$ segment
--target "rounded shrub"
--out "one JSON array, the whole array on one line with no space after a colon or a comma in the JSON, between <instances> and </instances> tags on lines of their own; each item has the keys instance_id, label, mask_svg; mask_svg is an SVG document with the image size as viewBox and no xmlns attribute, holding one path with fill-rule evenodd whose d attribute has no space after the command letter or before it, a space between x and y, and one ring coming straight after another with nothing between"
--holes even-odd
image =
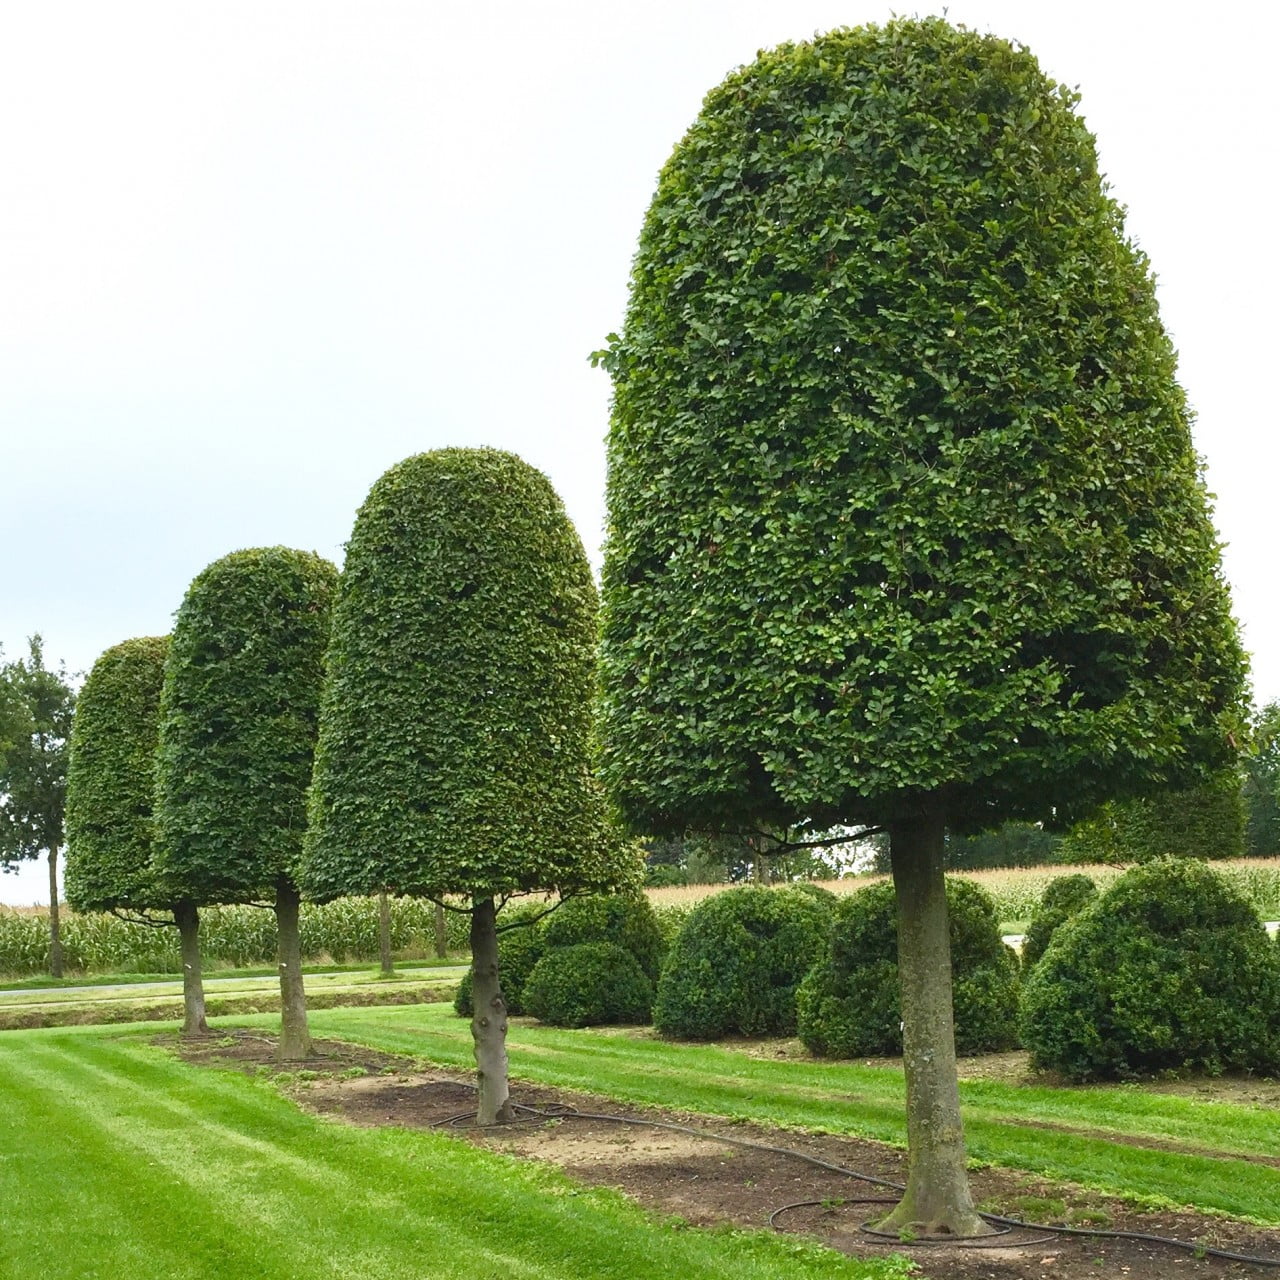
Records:
<instances>
[{"instance_id":1,"label":"rounded shrub","mask_svg":"<svg viewBox=\"0 0 1280 1280\"><path fill-rule=\"evenodd\" d=\"M1227 881L1201 862L1166 857L1135 868L1122 875L1093 903L1059 928L1024 987L1021 1033L1035 1066L1057 1070L1074 1079L1125 1078L1172 1070L1276 1069L1280 1064L1280 957L1268 940L1256 911Z\"/></svg>"},{"instance_id":2,"label":"rounded shrub","mask_svg":"<svg viewBox=\"0 0 1280 1280\"><path fill-rule=\"evenodd\" d=\"M1058 928L1097 896L1097 885L1088 875L1072 874L1055 878L1046 888L1039 904L1028 925L1022 946L1021 959L1024 971L1028 971L1042 956L1050 940Z\"/></svg>"},{"instance_id":3,"label":"rounded shrub","mask_svg":"<svg viewBox=\"0 0 1280 1280\"><path fill-rule=\"evenodd\" d=\"M654 987L633 954L615 942L583 942L547 951L534 967L523 992L525 1011L542 1021L559 1026L572 1027L649 1022Z\"/></svg>"},{"instance_id":4,"label":"rounded shrub","mask_svg":"<svg viewBox=\"0 0 1280 1280\"><path fill-rule=\"evenodd\" d=\"M654 1024L661 1033L678 1038L708 1040L735 1034L747 1036L787 1036L796 1032L795 989L821 951L833 913L812 894L745 886L714 894L695 906L682 926L663 966L654 1006Z\"/></svg>"},{"instance_id":5,"label":"rounded shrub","mask_svg":"<svg viewBox=\"0 0 1280 1280\"><path fill-rule=\"evenodd\" d=\"M886 881L844 898L836 907L828 950L806 977L797 994L798 1034L808 1049L819 1056L838 1057L897 1054L902 1052L901 1015L897 944L897 910L894 886ZM997 915L989 894L968 880L950 879L946 882L952 967L956 1048L961 1054L1012 1048L1018 1007L1018 964L1014 953L1001 940Z\"/></svg>"},{"instance_id":6,"label":"rounded shrub","mask_svg":"<svg viewBox=\"0 0 1280 1280\"><path fill-rule=\"evenodd\" d=\"M653 909L646 897L641 894L592 895L571 899L546 918L543 930L544 947L546 951L587 942L609 942L620 946L633 956L651 983L657 980L666 946Z\"/></svg>"}]
</instances>

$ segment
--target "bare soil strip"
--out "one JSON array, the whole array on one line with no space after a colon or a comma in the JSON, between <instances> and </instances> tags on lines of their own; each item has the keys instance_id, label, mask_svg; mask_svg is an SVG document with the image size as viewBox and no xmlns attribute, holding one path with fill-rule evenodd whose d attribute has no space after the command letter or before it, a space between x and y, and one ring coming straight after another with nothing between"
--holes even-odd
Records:
<instances>
[{"instance_id":1,"label":"bare soil strip","mask_svg":"<svg viewBox=\"0 0 1280 1280\"><path fill-rule=\"evenodd\" d=\"M859 1227L882 1212L875 1203L850 1203L851 1198L892 1193L776 1152L720 1144L698 1135L715 1134L803 1153L881 1179L901 1183L905 1178L905 1153L882 1143L778 1129L664 1110L636 1108L607 1099L513 1081L513 1100L541 1111L560 1109L685 1126L695 1134L607 1119L533 1117L526 1123L481 1132L467 1124L475 1093L468 1078L355 1045L329 1040L303 1071L280 1072L278 1081L302 1107L355 1125L445 1129L463 1140L517 1156L554 1163L583 1183L615 1187L651 1210L700 1226L767 1227L773 1213L781 1230L806 1234L852 1256L874 1256L896 1246L872 1241ZM1280 1276L1280 1270L1198 1257L1186 1252L1138 1241L1055 1237L1028 1230L974 1244L916 1246L908 1251L931 1280L1073 1280ZM1145 1213L1112 1198L1005 1169L983 1168L971 1173L975 1196L984 1207L1022 1218L1048 1209L1046 1220L1169 1236L1227 1250L1280 1258L1280 1233L1188 1211ZM159 1041L193 1064L257 1071L276 1066L274 1038L254 1030L195 1041L166 1036Z\"/></svg>"}]
</instances>

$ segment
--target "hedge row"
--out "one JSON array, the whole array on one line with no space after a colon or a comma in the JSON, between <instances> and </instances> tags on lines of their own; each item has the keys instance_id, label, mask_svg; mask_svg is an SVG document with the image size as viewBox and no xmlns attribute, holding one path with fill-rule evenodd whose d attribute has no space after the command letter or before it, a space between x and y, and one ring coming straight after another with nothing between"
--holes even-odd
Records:
<instances>
[{"instance_id":1,"label":"hedge row","mask_svg":"<svg viewBox=\"0 0 1280 1280\"><path fill-rule=\"evenodd\" d=\"M64 964L72 972L181 973L176 929L126 921L109 914L62 913ZM301 924L303 950L306 961L375 961L379 956L377 899L344 898L325 904L303 904ZM201 951L209 967L274 964L276 956L275 917L271 911L247 906L226 906L201 909ZM0 974L17 978L49 971L49 929L47 913L20 913L0 908ZM392 948L428 957L434 954L435 905L422 899L392 898ZM445 915L449 951L466 951L468 917L451 911Z\"/></svg>"}]
</instances>

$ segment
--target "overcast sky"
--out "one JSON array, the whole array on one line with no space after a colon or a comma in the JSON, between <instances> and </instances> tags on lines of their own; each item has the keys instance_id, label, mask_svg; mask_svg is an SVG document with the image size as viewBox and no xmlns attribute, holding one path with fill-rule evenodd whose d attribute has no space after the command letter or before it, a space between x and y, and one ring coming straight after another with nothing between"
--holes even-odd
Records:
<instances>
[{"instance_id":1,"label":"overcast sky","mask_svg":"<svg viewBox=\"0 0 1280 1280\"><path fill-rule=\"evenodd\" d=\"M11 657L39 630L49 657L85 671L103 649L127 637L165 632L192 576L236 547L286 543L340 560L355 510L376 477L404 456L441 445L489 444L514 450L550 475L598 564L609 382L586 358L622 320L630 259L658 170L714 85L763 46L891 16L889 6L855 0L479 3L301 1L0 4L0 551L0 643ZM1280 697L1280 623L1275 556L1277 430L1272 375L1277 265L1273 224L1275 7L1248 4L1178 9L1167 4L974 0L949 5L950 20L1025 42L1052 76L1082 90L1082 108L1132 235L1151 257L1196 423L1259 700ZM0 902L46 899L39 869L0 879Z\"/></svg>"}]
</instances>

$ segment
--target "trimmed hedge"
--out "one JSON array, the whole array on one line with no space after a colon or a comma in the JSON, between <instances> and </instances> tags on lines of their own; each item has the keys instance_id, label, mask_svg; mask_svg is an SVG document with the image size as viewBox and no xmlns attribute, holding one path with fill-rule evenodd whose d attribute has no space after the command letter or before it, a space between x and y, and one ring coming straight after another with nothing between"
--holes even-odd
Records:
<instances>
[{"instance_id":1,"label":"trimmed hedge","mask_svg":"<svg viewBox=\"0 0 1280 1280\"><path fill-rule=\"evenodd\" d=\"M548 951L534 968L522 992L526 1013L553 1025L569 1027L645 1023L649 1022L654 988L632 952L613 942L583 942Z\"/></svg>"},{"instance_id":2,"label":"trimmed hedge","mask_svg":"<svg viewBox=\"0 0 1280 1280\"><path fill-rule=\"evenodd\" d=\"M897 905L892 883L882 883L858 892L837 904L828 951L807 975L797 994L798 1035L810 1051L822 1057L851 1057L902 1053L901 1017L897 953ZM990 895L969 880L947 879L947 895L957 1053L970 1054L1014 1047L1018 1002L1018 961L1001 939L997 917Z\"/></svg>"},{"instance_id":3,"label":"trimmed hedge","mask_svg":"<svg viewBox=\"0 0 1280 1280\"><path fill-rule=\"evenodd\" d=\"M654 1024L662 1034L684 1039L712 1040L728 1035L783 1036L794 1034L796 1023L795 990L820 953L832 918L832 909L816 895L787 888L742 887L721 892L702 901L688 914L661 972L654 1008Z\"/></svg>"},{"instance_id":4,"label":"trimmed hedge","mask_svg":"<svg viewBox=\"0 0 1280 1280\"><path fill-rule=\"evenodd\" d=\"M1091 877L1083 874L1073 874L1055 878L1046 888L1039 906L1029 922L1022 946L1021 960L1024 971L1028 971L1042 956L1056 930L1097 896L1097 886Z\"/></svg>"},{"instance_id":5,"label":"trimmed hedge","mask_svg":"<svg viewBox=\"0 0 1280 1280\"><path fill-rule=\"evenodd\" d=\"M1280 1067L1280 958L1250 904L1203 862L1168 857L1131 869L1112 884L1100 898L1059 929L1024 986L1021 1031L1035 1066L1057 1070L1074 1079L1130 1078L1170 1070L1275 1070Z\"/></svg>"}]
</instances>

